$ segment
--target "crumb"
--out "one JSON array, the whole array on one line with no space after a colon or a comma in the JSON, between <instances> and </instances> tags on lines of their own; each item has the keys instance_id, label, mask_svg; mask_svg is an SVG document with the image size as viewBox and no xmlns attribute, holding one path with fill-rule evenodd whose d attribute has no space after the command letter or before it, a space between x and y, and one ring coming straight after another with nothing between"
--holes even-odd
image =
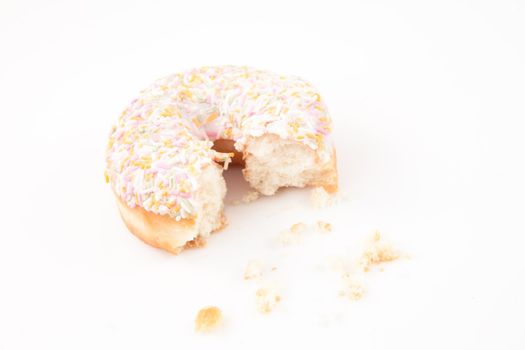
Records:
<instances>
[{"instance_id":1,"label":"crumb","mask_svg":"<svg viewBox=\"0 0 525 350\"><path fill-rule=\"evenodd\" d=\"M331 196L330 195L323 187L316 187L311 190L311 202L315 208L323 208L328 206L329 205Z\"/></svg>"},{"instance_id":2,"label":"crumb","mask_svg":"<svg viewBox=\"0 0 525 350\"><path fill-rule=\"evenodd\" d=\"M199 311L195 320L195 330L198 332L206 332L210 331L218 326L218 325L222 320L222 313L219 308L214 306L209 306L211 307L206 307L200 310Z\"/></svg>"},{"instance_id":3,"label":"crumb","mask_svg":"<svg viewBox=\"0 0 525 350\"><path fill-rule=\"evenodd\" d=\"M259 192L253 190L248 192L242 197L241 202L244 203L249 203L254 201L258 199L260 195Z\"/></svg>"},{"instance_id":4,"label":"crumb","mask_svg":"<svg viewBox=\"0 0 525 350\"><path fill-rule=\"evenodd\" d=\"M290 231L295 234L297 234L305 231L307 227L306 226L304 223L300 222L301 223L297 223L291 226Z\"/></svg>"},{"instance_id":5,"label":"crumb","mask_svg":"<svg viewBox=\"0 0 525 350\"><path fill-rule=\"evenodd\" d=\"M271 268L271 271L276 271L277 270L277 266L276 268L275 266Z\"/></svg>"},{"instance_id":6,"label":"crumb","mask_svg":"<svg viewBox=\"0 0 525 350\"><path fill-rule=\"evenodd\" d=\"M293 224L289 229L282 231L279 235L279 240L283 245L287 245L292 243L296 243L300 241L300 236L299 234L303 232L307 229L307 227L304 223L300 222L300 223Z\"/></svg>"},{"instance_id":7,"label":"crumb","mask_svg":"<svg viewBox=\"0 0 525 350\"><path fill-rule=\"evenodd\" d=\"M258 199L260 196L259 192L258 192L254 190L250 190L249 192L245 193L241 199L234 200L227 202L228 204L235 205L235 206L243 203L246 204L254 201Z\"/></svg>"},{"instance_id":8,"label":"crumb","mask_svg":"<svg viewBox=\"0 0 525 350\"><path fill-rule=\"evenodd\" d=\"M268 313L272 311L277 305L280 302L281 298L277 292L275 288L261 288L256 291L256 298L257 310L262 313Z\"/></svg>"},{"instance_id":9,"label":"crumb","mask_svg":"<svg viewBox=\"0 0 525 350\"><path fill-rule=\"evenodd\" d=\"M256 260L253 260L249 261L246 267L244 275L244 279L253 279L260 278L262 275L263 269L263 265L260 261Z\"/></svg>"},{"instance_id":10,"label":"crumb","mask_svg":"<svg viewBox=\"0 0 525 350\"><path fill-rule=\"evenodd\" d=\"M349 299L354 301L358 300L362 298L365 292L364 284L361 277L362 273L358 270L354 271L348 268L343 258L339 257L329 257L327 262L330 270L336 273L341 277L343 286L341 291L339 293L340 296L345 297Z\"/></svg>"},{"instance_id":11,"label":"crumb","mask_svg":"<svg viewBox=\"0 0 525 350\"><path fill-rule=\"evenodd\" d=\"M363 283L357 278L355 276L348 273L342 275L343 281L343 288L338 295L349 298L351 300L356 301L361 299L365 293L365 289Z\"/></svg>"},{"instance_id":12,"label":"crumb","mask_svg":"<svg viewBox=\"0 0 525 350\"><path fill-rule=\"evenodd\" d=\"M319 231L323 233L328 233L332 231L332 225L329 223L321 221L317 221L316 226L318 230Z\"/></svg>"},{"instance_id":13,"label":"crumb","mask_svg":"<svg viewBox=\"0 0 525 350\"><path fill-rule=\"evenodd\" d=\"M359 265L364 272L369 271L370 267L374 265L378 265L382 263L394 261L400 257L400 254L394 250L390 243L381 240L381 235L379 231L376 231L371 241L368 246L363 253L359 261Z\"/></svg>"}]
</instances>

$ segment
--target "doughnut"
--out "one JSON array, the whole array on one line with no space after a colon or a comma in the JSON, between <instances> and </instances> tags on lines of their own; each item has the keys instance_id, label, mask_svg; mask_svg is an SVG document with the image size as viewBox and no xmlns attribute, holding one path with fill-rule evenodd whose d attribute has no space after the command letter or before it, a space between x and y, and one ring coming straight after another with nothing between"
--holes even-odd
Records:
<instances>
[{"instance_id":1,"label":"doughnut","mask_svg":"<svg viewBox=\"0 0 525 350\"><path fill-rule=\"evenodd\" d=\"M337 172L335 150L331 137L332 123L327 108L318 91L306 81L298 77L281 75L248 67L221 66L198 68L161 78L142 91L121 114L116 125L112 126L107 147L105 177L115 195L120 214L129 231L149 245L177 254L185 248L203 246L211 233L225 227L226 221L223 211L226 186L222 173L230 163L242 165L243 176L253 189L264 195L272 195L281 187L322 186L328 193L337 191Z\"/></svg>"}]
</instances>

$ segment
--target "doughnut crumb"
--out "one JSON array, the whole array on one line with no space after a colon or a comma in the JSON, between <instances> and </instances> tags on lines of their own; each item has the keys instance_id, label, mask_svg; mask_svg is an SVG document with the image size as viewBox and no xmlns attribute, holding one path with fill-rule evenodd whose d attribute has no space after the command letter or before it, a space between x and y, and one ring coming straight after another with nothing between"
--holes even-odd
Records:
<instances>
[{"instance_id":1,"label":"doughnut crumb","mask_svg":"<svg viewBox=\"0 0 525 350\"><path fill-rule=\"evenodd\" d=\"M307 227L305 223L299 222L300 223L293 224L290 229L291 232L295 234L297 234L301 233L305 231Z\"/></svg>"},{"instance_id":2,"label":"doughnut crumb","mask_svg":"<svg viewBox=\"0 0 525 350\"><path fill-rule=\"evenodd\" d=\"M255 190L251 190L247 192L246 192L240 199L234 200L228 203L233 205L246 204L250 203L256 200L260 197L260 193Z\"/></svg>"},{"instance_id":3,"label":"doughnut crumb","mask_svg":"<svg viewBox=\"0 0 525 350\"><path fill-rule=\"evenodd\" d=\"M399 252L395 250L389 242L382 240L380 232L376 231L361 256L358 263L361 269L366 272L369 271L372 266L396 260L401 256Z\"/></svg>"},{"instance_id":4,"label":"doughnut crumb","mask_svg":"<svg viewBox=\"0 0 525 350\"><path fill-rule=\"evenodd\" d=\"M242 197L241 202L244 203L249 203L254 201L258 199L260 195L259 192L253 190L248 192Z\"/></svg>"},{"instance_id":5,"label":"doughnut crumb","mask_svg":"<svg viewBox=\"0 0 525 350\"><path fill-rule=\"evenodd\" d=\"M356 276L349 273L344 273L342 276L343 284L343 288L340 292L339 295L347 298L353 301L356 301L361 299L365 293L365 288L363 282L358 278Z\"/></svg>"},{"instance_id":6,"label":"doughnut crumb","mask_svg":"<svg viewBox=\"0 0 525 350\"><path fill-rule=\"evenodd\" d=\"M245 269L244 275L244 279L248 280L251 279L257 279L262 277L263 271L263 265L261 261L257 260L252 260L250 261L249 261Z\"/></svg>"},{"instance_id":7,"label":"doughnut crumb","mask_svg":"<svg viewBox=\"0 0 525 350\"><path fill-rule=\"evenodd\" d=\"M214 306L211 306L200 309L195 320L195 331L200 332L208 332L214 329L221 323L222 319L222 312L218 307Z\"/></svg>"},{"instance_id":8,"label":"doughnut crumb","mask_svg":"<svg viewBox=\"0 0 525 350\"><path fill-rule=\"evenodd\" d=\"M294 224L288 229L281 232L279 236L279 241L284 245L288 245L294 243L298 243L300 240L300 234L305 231L306 231L307 227L305 223L300 222L295 224Z\"/></svg>"},{"instance_id":9,"label":"doughnut crumb","mask_svg":"<svg viewBox=\"0 0 525 350\"><path fill-rule=\"evenodd\" d=\"M261 313L269 313L274 310L274 309L278 304L281 300L281 296L277 292L276 288L272 287L264 287L256 290L256 302L257 310Z\"/></svg>"},{"instance_id":10,"label":"doughnut crumb","mask_svg":"<svg viewBox=\"0 0 525 350\"><path fill-rule=\"evenodd\" d=\"M322 233L328 233L332 231L332 226L330 223L322 221L317 221L316 226L317 230Z\"/></svg>"}]
</instances>

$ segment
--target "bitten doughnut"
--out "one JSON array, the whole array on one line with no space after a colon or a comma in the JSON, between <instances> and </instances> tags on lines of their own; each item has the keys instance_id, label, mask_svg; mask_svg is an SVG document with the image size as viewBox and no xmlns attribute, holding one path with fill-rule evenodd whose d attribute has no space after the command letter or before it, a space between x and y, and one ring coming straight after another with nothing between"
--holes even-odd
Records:
<instances>
[{"instance_id":1,"label":"bitten doughnut","mask_svg":"<svg viewBox=\"0 0 525 350\"><path fill-rule=\"evenodd\" d=\"M264 195L272 195L281 187L323 186L329 193L337 191L337 176L335 150L330 139L331 121L328 111L317 90L301 78L281 75L246 67L225 66L221 67L205 67L168 76L155 82L140 93L123 112L110 133L106 157L106 181L112 186L122 218L129 230L146 243L176 254L186 247L203 245L210 234L224 226L223 204L226 188L222 172L229 162L240 163L244 166L243 173L250 186Z\"/></svg>"}]
</instances>

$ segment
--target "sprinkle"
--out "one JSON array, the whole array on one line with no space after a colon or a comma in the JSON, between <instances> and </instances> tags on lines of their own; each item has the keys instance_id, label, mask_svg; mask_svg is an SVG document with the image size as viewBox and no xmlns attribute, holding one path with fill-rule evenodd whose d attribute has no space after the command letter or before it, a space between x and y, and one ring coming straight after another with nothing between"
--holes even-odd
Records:
<instances>
[{"instance_id":1,"label":"sprinkle","mask_svg":"<svg viewBox=\"0 0 525 350\"><path fill-rule=\"evenodd\" d=\"M167 107L160 113L161 116L166 117L174 116L176 113L176 112L175 108L171 105Z\"/></svg>"},{"instance_id":2,"label":"sprinkle","mask_svg":"<svg viewBox=\"0 0 525 350\"><path fill-rule=\"evenodd\" d=\"M205 123L209 123L216 119L218 117L218 113L215 112L211 114L206 118Z\"/></svg>"},{"instance_id":3,"label":"sprinkle","mask_svg":"<svg viewBox=\"0 0 525 350\"><path fill-rule=\"evenodd\" d=\"M226 158L223 164L223 168L224 170L228 170L229 165L232 161L231 158L227 157L229 158Z\"/></svg>"},{"instance_id":4,"label":"sprinkle","mask_svg":"<svg viewBox=\"0 0 525 350\"><path fill-rule=\"evenodd\" d=\"M192 213L193 211L194 210L192 205L189 201L189 200L185 198L181 198L180 200L180 204L181 204L183 210L188 213Z\"/></svg>"}]
</instances>

